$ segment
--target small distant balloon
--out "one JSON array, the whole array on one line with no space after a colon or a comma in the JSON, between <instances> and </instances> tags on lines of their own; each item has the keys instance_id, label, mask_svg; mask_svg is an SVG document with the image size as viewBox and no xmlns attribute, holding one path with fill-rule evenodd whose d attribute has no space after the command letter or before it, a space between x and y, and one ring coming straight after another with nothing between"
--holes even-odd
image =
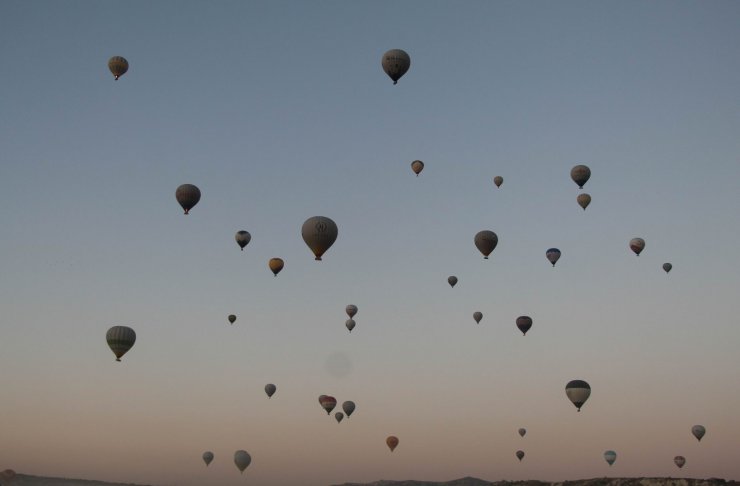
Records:
<instances>
[{"instance_id":1,"label":"small distant balloon","mask_svg":"<svg viewBox=\"0 0 740 486\"><path fill-rule=\"evenodd\" d=\"M645 243L644 239L635 237L637 238L630 239L629 246L630 248L638 257L642 251L643 251L645 247Z\"/></svg>"},{"instance_id":2,"label":"small distant balloon","mask_svg":"<svg viewBox=\"0 0 740 486\"><path fill-rule=\"evenodd\" d=\"M276 391L276 385L270 383L270 384L265 385L264 389L266 394L267 394L268 398L272 397Z\"/></svg>"},{"instance_id":3,"label":"small distant balloon","mask_svg":"<svg viewBox=\"0 0 740 486\"><path fill-rule=\"evenodd\" d=\"M231 315L228 316L228 320L232 325L236 320L236 315L231 314Z\"/></svg>"},{"instance_id":4,"label":"small distant balloon","mask_svg":"<svg viewBox=\"0 0 740 486\"><path fill-rule=\"evenodd\" d=\"M343 420L344 416L345 415L341 412L336 412L335 414L335 418L337 422L338 423L339 423Z\"/></svg>"},{"instance_id":5,"label":"small distant balloon","mask_svg":"<svg viewBox=\"0 0 740 486\"><path fill-rule=\"evenodd\" d=\"M488 257L492 251L496 248L498 242L498 238L496 234L492 231L488 230L484 230L479 232L475 235L474 240L475 245L480 252L484 255L484 259L488 259Z\"/></svg>"},{"instance_id":6,"label":"small distant balloon","mask_svg":"<svg viewBox=\"0 0 740 486\"><path fill-rule=\"evenodd\" d=\"M586 193L582 193L577 196L577 202L583 209L585 211L591 201L591 196Z\"/></svg>"},{"instance_id":7,"label":"small distant balloon","mask_svg":"<svg viewBox=\"0 0 740 486\"><path fill-rule=\"evenodd\" d=\"M307 218L302 227L301 232L304 241L310 249L315 254L315 260L320 261L322 256L333 244L337 240L338 230L336 223L328 217L318 216Z\"/></svg>"},{"instance_id":8,"label":"small distant balloon","mask_svg":"<svg viewBox=\"0 0 740 486\"><path fill-rule=\"evenodd\" d=\"M116 357L116 361L121 361L121 357L129 351L133 346L136 340L136 334L134 330L126 326L113 326L106 332L106 341Z\"/></svg>"},{"instance_id":9,"label":"small distant balloon","mask_svg":"<svg viewBox=\"0 0 740 486\"><path fill-rule=\"evenodd\" d=\"M335 398L331 396L325 395L321 395L319 398L319 402L321 406L327 413L328 416L335 407L337 402Z\"/></svg>"},{"instance_id":10,"label":"small distant balloon","mask_svg":"<svg viewBox=\"0 0 740 486\"><path fill-rule=\"evenodd\" d=\"M521 332L526 336L527 331L532 327L533 321L531 317L527 316L519 316L516 320L516 325Z\"/></svg>"},{"instance_id":11,"label":"small distant balloon","mask_svg":"<svg viewBox=\"0 0 740 486\"><path fill-rule=\"evenodd\" d=\"M458 281L457 277L455 276L449 276L447 280L449 285L454 288L454 287Z\"/></svg>"},{"instance_id":12,"label":"small distant balloon","mask_svg":"<svg viewBox=\"0 0 740 486\"><path fill-rule=\"evenodd\" d=\"M398 80L407 72L410 66L410 57L404 50L398 49L392 49L387 51L383 55L381 65L386 74L393 80L393 85L397 84Z\"/></svg>"},{"instance_id":13,"label":"small distant balloon","mask_svg":"<svg viewBox=\"0 0 740 486\"><path fill-rule=\"evenodd\" d=\"M567 397L576 406L578 411L579 411L590 395L591 391L590 385L586 382L582 380L572 380L567 384L565 389Z\"/></svg>"},{"instance_id":14,"label":"small distant balloon","mask_svg":"<svg viewBox=\"0 0 740 486\"><path fill-rule=\"evenodd\" d=\"M499 176L495 176L493 179L493 181L496 186L496 187L500 187L502 185L503 181L503 177Z\"/></svg>"},{"instance_id":15,"label":"small distant balloon","mask_svg":"<svg viewBox=\"0 0 740 486\"><path fill-rule=\"evenodd\" d=\"M667 273L669 273L670 272L672 268L672 264L670 263L664 263L662 266L663 270Z\"/></svg>"},{"instance_id":16,"label":"small distant balloon","mask_svg":"<svg viewBox=\"0 0 740 486\"><path fill-rule=\"evenodd\" d=\"M615 451L611 450L608 450L603 453L604 458L609 465L610 467L615 462L617 455Z\"/></svg>"},{"instance_id":17,"label":"small distant balloon","mask_svg":"<svg viewBox=\"0 0 740 486\"><path fill-rule=\"evenodd\" d=\"M516 452L516 456L521 462L525 455L524 451L520 450L517 450Z\"/></svg>"},{"instance_id":18,"label":"small distant balloon","mask_svg":"<svg viewBox=\"0 0 740 486\"><path fill-rule=\"evenodd\" d=\"M246 451L242 450L237 450L234 455L234 460L235 464L242 474L245 469L250 465L251 461L251 457Z\"/></svg>"},{"instance_id":19,"label":"small distant balloon","mask_svg":"<svg viewBox=\"0 0 740 486\"><path fill-rule=\"evenodd\" d=\"M207 451L202 454L202 458L206 465L207 466L213 461L214 457L214 456L213 452Z\"/></svg>"},{"instance_id":20,"label":"small distant balloon","mask_svg":"<svg viewBox=\"0 0 740 486\"><path fill-rule=\"evenodd\" d=\"M129 63L124 57L118 56L114 56L109 59L108 64L109 69L114 76L114 80L118 80L120 76L126 73L129 67Z\"/></svg>"},{"instance_id":21,"label":"small distant balloon","mask_svg":"<svg viewBox=\"0 0 740 486\"><path fill-rule=\"evenodd\" d=\"M674 457L674 463L675 463L677 467L681 468L685 465L686 461L685 457L679 455Z\"/></svg>"},{"instance_id":22,"label":"small distant balloon","mask_svg":"<svg viewBox=\"0 0 740 486\"><path fill-rule=\"evenodd\" d=\"M411 164L412 171L416 174L417 178L422 171L424 167L424 163L420 160L414 160Z\"/></svg>"},{"instance_id":23,"label":"small distant balloon","mask_svg":"<svg viewBox=\"0 0 740 486\"><path fill-rule=\"evenodd\" d=\"M476 323L480 323L481 319L482 319L483 315L480 311L476 311L475 313L474 311L473 317L476 322Z\"/></svg>"},{"instance_id":24,"label":"small distant balloon","mask_svg":"<svg viewBox=\"0 0 740 486\"><path fill-rule=\"evenodd\" d=\"M396 447L397 447L399 443L399 439L395 436L390 436L386 438L386 443L389 448L392 453Z\"/></svg>"},{"instance_id":25,"label":"small distant balloon","mask_svg":"<svg viewBox=\"0 0 740 486\"><path fill-rule=\"evenodd\" d=\"M591 175L590 169L585 165L575 165L571 170L570 174L573 181L581 188L582 188L589 179Z\"/></svg>"},{"instance_id":26,"label":"small distant balloon","mask_svg":"<svg viewBox=\"0 0 740 486\"><path fill-rule=\"evenodd\" d=\"M275 277L276 277L279 272L283 269L284 265L284 261L280 258L271 258L268 263L269 268L273 272Z\"/></svg>"},{"instance_id":27,"label":"small distant balloon","mask_svg":"<svg viewBox=\"0 0 740 486\"><path fill-rule=\"evenodd\" d=\"M241 230L236 233L235 238L235 239L237 243L243 252L244 247L251 241L251 237L250 233L244 230Z\"/></svg>"},{"instance_id":28,"label":"small distant balloon","mask_svg":"<svg viewBox=\"0 0 740 486\"><path fill-rule=\"evenodd\" d=\"M705 427L701 425L693 425L691 431L692 433L698 441L701 441L702 437L705 435L706 431Z\"/></svg>"},{"instance_id":29,"label":"small distant balloon","mask_svg":"<svg viewBox=\"0 0 740 486\"><path fill-rule=\"evenodd\" d=\"M526 433L526 429L524 428L520 428L519 427L518 432L521 437L524 437Z\"/></svg>"},{"instance_id":30,"label":"small distant balloon","mask_svg":"<svg viewBox=\"0 0 740 486\"><path fill-rule=\"evenodd\" d=\"M345 311L347 315L351 318L352 318L356 315L358 311L358 307L355 305L351 304L346 306Z\"/></svg>"},{"instance_id":31,"label":"small distant balloon","mask_svg":"<svg viewBox=\"0 0 740 486\"><path fill-rule=\"evenodd\" d=\"M190 184L181 184L176 191L176 200L184 210L184 214L189 214L189 210L193 208L199 201L201 197L201 192L197 186Z\"/></svg>"},{"instance_id":32,"label":"small distant balloon","mask_svg":"<svg viewBox=\"0 0 740 486\"><path fill-rule=\"evenodd\" d=\"M346 320L345 325L349 332L350 332L355 328L356 324L356 322L352 319L351 318Z\"/></svg>"},{"instance_id":33,"label":"small distant balloon","mask_svg":"<svg viewBox=\"0 0 740 486\"><path fill-rule=\"evenodd\" d=\"M346 401L342 403L342 408L347 417L348 419L354 411L356 407L354 402L352 401Z\"/></svg>"},{"instance_id":34,"label":"small distant balloon","mask_svg":"<svg viewBox=\"0 0 740 486\"><path fill-rule=\"evenodd\" d=\"M546 251L546 257L548 260L552 265L554 267L556 263L559 259L561 255L561 253L559 249L555 248L551 248Z\"/></svg>"}]
</instances>

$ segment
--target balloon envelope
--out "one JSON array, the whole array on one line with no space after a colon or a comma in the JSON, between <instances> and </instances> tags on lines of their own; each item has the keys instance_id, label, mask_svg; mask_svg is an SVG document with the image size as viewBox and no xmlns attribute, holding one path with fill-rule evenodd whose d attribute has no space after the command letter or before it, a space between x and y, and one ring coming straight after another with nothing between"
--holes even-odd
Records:
<instances>
[{"instance_id":1,"label":"balloon envelope","mask_svg":"<svg viewBox=\"0 0 740 486\"><path fill-rule=\"evenodd\" d=\"M644 239L636 237L630 240L629 245L630 248L638 257L642 251L643 251L645 247L645 243Z\"/></svg>"},{"instance_id":2,"label":"balloon envelope","mask_svg":"<svg viewBox=\"0 0 740 486\"><path fill-rule=\"evenodd\" d=\"M499 176L495 176L493 179L494 183L497 187L500 187L502 185L503 181L503 177Z\"/></svg>"},{"instance_id":3,"label":"balloon envelope","mask_svg":"<svg viewBox=\"0 0 740 486\"><path fill-rule=\"evenodd\" d=\"M589 167L582 165L575 165L571 170L570 174L573 181L581 188L582 188L589 179L591 174Z\"/></svg>"},{"instance_id":4,"label":"balloon envelope","mask_svg":"<svg viewBox=\"0 0 740 486\"><path fill-rule=\"evenodd\" d=\"M391 452L396 448L399 443L399 439L395 436L391 436L387 437L386 442L387 445L391 451Z\"/></svg>"},{"instance_id":5,"label":"balloon envelope","mask_svg":"<svg viewBox=\"0 0 740 486\"><path fill-rule=\"evenodd\" d=\"M478 323L480 322L483 316L483 315L480 311L476 311L473 315L475 321Z\"/></svg>"},{"instance_id":6,"label":"balloon envelope","mask_svg":"<svg viewBox=\"0 0 740 486\"><path fill-rule=\"evenodd\" d=\"M705 427L701 425L693 425L691 431L694 436L695 436L698 441L701 441L702 437L705 435L706 431Z\"/></svg>"},{"instance_id":7,"label":"balloon envelope","mask_svg":"<svg viewBox=\"0 0 740 486\"><path fill-rule=\"evenodd\" d=\"M235 464L242 474L244 470L250 465L251 461L251 457L246 451L242 450L237 450L234 455L234 460Z\"/></svg>"},{"instance_id":8,"label":"balloon envelope","mask_svg":"<svg viewBox=\"0 0 740 486\"><path fill-rule=\"evenodd\" d=\"M561 255L561 253L559 249L555 248L551 248L546 251L546 257L548 260L552 265L554 267L556 263L559 259Z\"/></svg>"},{"instance_id":9,"label":"balloon envelope","mask_svg":"<svg viewBox=\"0 0 740 486\"><path fill-rule=\"evenodd\" d=\"M129 63L124 57L118 56L114 56L109 59L108 64L109 69L114 76L114 80L118 80L120 76L126 73L129 67Z\"/></svg>"},{"instance_id":10,"label":"balloon envelope","mask_svg":"<svg viewBox=\"0 0 740 486\"><path fill-rule=\"evenodd\" d=\"M134 330L125 326L113 326L106 332L106 341L116 357L116 361L121 361L121 357L132 348L136 340L136 334Z\"/></svg>"},{"instance_id":11,"label":"balloon envelope","mask_svg":"<svg viewBox=\"0 0 740 486\"><path fill-rule=\"evenodd\" d=\"M342 408L347 417L349 418L354 411L356 407L354 402L352 401L346 401L342 403Z\"/></svg>"},{"instance_id":12,"label":"balloon envelope","mask_svg":"<svg viewBox=\"0 0 740 486\"><path fill-rule=\"evenodd\" d=\"M567 384L565 389L567 397L577 408L579 412L580 409L590 396L591 390L590 385L586 382L582 380L572 380Z\"/></svg>"},{"instance_id":13,"label":"balloon envelope","mask_svg":"<svg viewBox=\"0 0 740 486\"><path fill-rule=\"evenodd\" d=\"M418 176L420 174L424 167L424 163L422 161L418 160L414 160L411 164L412 171Z\"/></svg>"},{"instance_id":14,"label":"balloon envelope","mask_svg":"<svg viewBox=\"0 0 740 486\"><path fill-rule=\"evenodd\" d=\"M591 196L586 193L582 193L577 196L577 202L584 210L587 208L591 201Z\"/></svg>"},{"instance_id":15,"label":"balloon envelope","mask_svg":"<svg viewBox=\"0 0 740 486\"><path fill-rule=\"evenodd\" d=\"M454 287L458 281L457 277L455 276L449 276L447 280L449 285L452 287Z\"/></svg>"},{"instance_id":16,"label":"balloon envelope","mask_svg":"<svg viewBox=\"0 0 740 486\"><path fill-rule=\"evenodd\" d=\"M335 414L335 418L337 422L338 423L339 423L343 420L344 416L345 415L341 412L336 412Z\"/></svg>"},{"instance_id":17,"label":"balloon envelope","mask_svg":"<svg viewBox=\"0 0 740 486\"><path fill-rule=\"evenodd\" d=\"M523 459L525 455L524 451L520 450L517 450L516 452L516 456L519 460L520 461Z\"/></svg>"},{"instance_id":18,"label":"balloon envelope","mask_svg":"<svg viewBox=\"0 0 740 486\"><path fill-rule=\"evenodd\" d=\"M672 264L670 263L664 263L662 266L663 270L667 273L670 272L672 268Z\"/></svg>"},{"instance_id":19,"label":"balloon envelope","mask_svg":"<svg viewBox=\"0 0 740 486\"><path fill-rule=\"evenodd\" d=\"M319 401L321 406L327 413L328 416L331 412L335 407L337 402L335 398L331 396L323 395L319 397Z\"/></svg>"},{"instance_id":20,"label":"balloon envelope","mask_svg":"<svg viewBox=\"0 0 740 486\"><path fill-rule=\"evenodd\" d=\"M520 428L519 427L518 432L521 437L524 437L526 433L526 429L524 428Z\"/></svg>"},{"instance_id":21,"label":"balloon envelope","mask_svg":"<svg viewBox=\"0 0 740 486\"><path fill-rule=\"evenodd\" d=\"M301 232L304 241L314 254L316 260L321 260L321 256L332 246L336 239L338 234L338 229L336 223L329 218L321 216L314 216L306 220L303 225Z\"/></svg>"},{"instance_id":22,"label":"balloon envelope","mask_svg":"<svg viewBox=\"0 0 740 486\"><path fill-rule=\"evenodd\" d=\"M527 316L519 316L516 320L516 325L523 334L526 335L527 331L531 328L533 321L531 317Z\"/></svg>"},{"instance_id":23,"label":"balloon envelope","mask_svg":"<svg viewBox=\"0 0 740 486\"><path fill-rule=\"evenodd\" d=\"M276 385L272 384L266 384L264 388L266 395L267 393L268 398L272 397L276 391Z\"/></svg>"},{"instance_id":24,"label":"balloon envelope","mask_svg":"<svg viewBox=\"0 0 740 486\"><path fill-rule=\"evenodd\" d=\"M397 84L397 82L408 70L410 66L410 57L406 52L400 49L392 49L387 51L383 55L381 64L385 73L393 80L393 85Z\"/></svg>"},{"instance_id":25,"label":"balloon envelope","mask_svg":"<svg viewBox=\"0 0 740 486\"><path fill-rule=\"evenodd\" d=\"M484 230L477 233L474 238L474 242L479 251L483 254L485 259L488 259L488 255L494 250L497 245L498 241L498 236L492 231L488 230Z\"/></svg>"},{"instance_id":26,"label":"balloon envelope","mask_svg":"<svg viewBox=\"0 0 740 486\"><path fill-rule=\"evenodd\" d=\"M351 318L352 318L356 315L358 311L358 307L356 305L350 304L351 305L347 305L345 310L347 315Z\"/></svg>"},{"instance_id":27,"label":"balloon envelope","mask_svg":"<svg viewBox=\"0 0 740 486\"><path fill-rule=\"evenodd\" d=\"M268 265L270 269L274 274L274 276L278 276L276 275L283 269L284 265L284 261L280 258L271 258L269 261Z\"/></svg>"},{"instance_id":28,"label":"balloon envelope","mask_svg":"<svg viewBox=\"0 0 740 486\"><path fill-rule=\"evenodd\" d=\"M352 319L351 318L345 321L345 325L347 328L350 333L355 327L356 325L356 322Z\"/></svg>"},{"instance_id":29,"label":"balloon envelope","mask_svg":"<svg viewBox=\"0 0 740 486\"><path fill-rule=\"evenodd\" d=\"M244 230L239 230L235 235L235 239L237 243L243 252L244 247L251 241L251 237L250 233Z\"/></svg>"},{"instance_id":30,"label":"balloon envelope","mask_svg":"<svg viewBox=\"0 0 740 486\"><path fill-rule=\"evenodd\" d=\"M232 325L236 320L236 315L232 315L234 314L228 316L228 320Z\"/></svg>"},{"instance_id":31,"label":"balloon envelope","mask_svg":"<svg viewBox=\"0 0 740 486\"><path fill-rule=\"evenodd\" d=\"M206 465L207 466L212 462L214 458L214 454L211 451L207 451L202 454L202 458Z\"/></svg>"},{"instance_id":32,"label":"balloon envelope","mask_svg":"<svg viewBox=\"0 0 740 486\"><path fill-rule=\"evenodd\" d=\"M616 452L615 452L611 450L608 450L604 452L604 458L609 465L611 466L615 461L617 456Z\"/></svg>"},{"instance_id":33,"label":"balloon envelope","mask_svg":"<svg viewBox=\"0 0 740 486\"><path fill-rule=\"evenodd\" d=\"M680 468L682 468L684 465L686 461L685 457L681 456L675 456L674 459L674 463Z\"/></svg>"},{"instance_id":34,"label":"balloon envelope","mask_svg":"<svg viewBox=\"0 0 740 486\"><path fill-rule=\"evenodd\" d=\"M176 198L178 202L184 210L184 214L189 214L189 210L193 208L199 201L201 197L201 192L197 186L190 184L181 184L176 190Z\"/></svg>"}]
</instances>

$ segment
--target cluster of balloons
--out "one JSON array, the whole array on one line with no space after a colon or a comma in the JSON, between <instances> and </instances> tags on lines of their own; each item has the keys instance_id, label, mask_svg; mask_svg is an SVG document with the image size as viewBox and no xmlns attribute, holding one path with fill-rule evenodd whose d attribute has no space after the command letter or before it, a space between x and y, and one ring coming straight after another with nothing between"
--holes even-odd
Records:
<instances>
[{"instance_id":1,"label":"cluster of balloons","mask_svg":"<svg viewBox=\"0 0 740 486\"><path fill-rule=\"evenodd\" d=\"M343 412L335 412L335 420L339 423L346 417L349 418L355 410L356 406L353 401L345 401L342 405ZM336 406L337 401L334 397L326 395L319 395L319 403L329 416Z\"/></svg>"},{"instance_id":2,"label":"cluster of balloons","mask_svg":"<svg viewBox=\"0 0 740 486\"><path fill-rule=\"evenodd\" d=\"M570 174L573 181L582 189L585 184L589 179L591 175L591 172L589 167L585 165L576 165L571 170ZM585 210L591 202L591 196L586 193L582 193L577 196L577 203Z\"/></svg>"},{"instance_id":3,"label":"cluster of balloons","mask_svg":"<svg viewBox=\"0 0 740 486\"><path fill-rule=\"evenodd\" d=\"M354 328L356 324L353 318L357 313L358 309L356 305L350 304L346 306L345 311L349 318L345 322L346 327L350 333Z\"/></svg>"},{"instance_id":4,"label":"cluster of balloons","mask_svg":"<svg viewBox=\"0 0 740 486\"><path fill-rule=\"evenodd\" d=\"M252 460L250 454L243 450L237 450L234 454L234 462L239 471L243 474L244 470L249 466ZM206 465L208 467L215 457L214 453L210 451L206 451L202 454L202 458Z\"/></svg>"}]
</instances>

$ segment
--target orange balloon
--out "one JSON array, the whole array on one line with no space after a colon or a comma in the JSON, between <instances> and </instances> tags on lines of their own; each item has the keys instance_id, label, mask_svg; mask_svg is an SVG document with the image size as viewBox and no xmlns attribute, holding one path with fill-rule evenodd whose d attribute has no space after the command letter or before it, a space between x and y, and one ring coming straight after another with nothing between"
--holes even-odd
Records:
<instances>
[{"instance_id":1,"label":"orange balloon","mask_svg":"<svg viewBox=\"0 0 740 486\"><path fill-rule=\"evenodd\" d=\"M284 262L282 259L278 258L273 258L269 260L269 266L270 270L274 273L275 277L282 270L284 266Z\"/></svg>"}]
</instances>

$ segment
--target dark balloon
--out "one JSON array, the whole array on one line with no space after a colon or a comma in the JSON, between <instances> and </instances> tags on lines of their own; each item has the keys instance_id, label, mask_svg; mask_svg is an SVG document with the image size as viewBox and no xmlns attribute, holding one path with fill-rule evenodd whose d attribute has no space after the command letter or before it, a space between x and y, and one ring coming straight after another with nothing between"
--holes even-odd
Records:
<instances>
[{"instance_id":1,"label":"dark balloon","mask_svg":"<svg viewBox=\"0 0 740 486\"><path fill-rule=\"evenodd\" d=\"M551 248L546 251L546 257L548 260L552 265L554 267L556 263L559 259L561 255L561 253L559 249L555 248Z\"/></svg>"},{"instance_id":2,"label":"dark balloon","mask_svg":"<svg viewBox=\"0 0 740 486\"><path fill-rule=\"evenodd\" d=\"M136 340L136 334L134 330L125 326L113 326L106 332L106 341L116 357L116 361L121 361L121 357L132 348Z\"/></svg>"},{"instance_id":3,"label":"dark balloon","mask_svg":"<svg viewBox=\"0 0 740 486\"><path fill-rule=\"evenodd\" d=\"M237 243L240 247L243 252L244 247L251 241L251 237L250 233L244 230L241 230L236 233L235 238L235 239Z\"/></svg>"},{"instance_id":4,"label":"dark balloon","mask_svg":"<svg viewBox=\"0 0 740 486\"><path fill-rule=\"evenodd\" d=\"M677 467L682 468L684 465L686 461L685 457L679 455L674 457L674 463L675 463Z\"/></svg>"},{"instance_id":5,"label":"dark balloon","mask_svg":"<svg viewBox=\"0 0 740 486\"><path fill-rule=\"evenodd\" d=\"M517 452L516 450L516 456L519 460L520 461L524 458L525 454L522 450L518 450Z\"/></svg>"},{"instance_id":6,"label":"dark balloon","mask_svg":"<svg viewBox=\"0 0 740 486\"><path fill-rule=\"evenodd\" d=\"M408 70L410 66L410 57L406 52L400 49L391 49L384 53L382 59L382 67L386 74L393 80L393 85L397 84L397 82Z\"/></svg>"},{"instance_id":7,"label":"dark balloon","mask_svg":"<svg viewBox=\"0 0 740 486\"><path fill-rule=\"evenodd\" d=\"M604 452L604 458L609 465L612 466L615 461L617 457L617 453L611 450L608 450Z\"/></svg>"},{"instance_id":8,"label":"dark balloon","mask_svg":"<svg viewBox=\"0 0 740 486\"><path fill-rule=\"evenodd\" d=\"M701 441L702 437L705 435L706 431L705 427L701 425L694 425L691 430L692 433L698 441Z\"/></svg>"},{"instance_id":9,"label":"dark balloon","mask_svg":"<svg viewBox=\"0 0 740 486\"><path fill-rule=\"evenodd\" d=\"M128 61L124 58L120 56L114 56L109 59L108 64L109 69L114 76L114 80L118 80L120 76L126 73L129 67Z\"/></svg>"},{"instance_id":10,"label":"dark balloon","mask_svg":"<svg viewBox=\"0 0 740 486\"><path fill-rule=\"evenodd\" d=\"M494 183L497 186L495 187L499 187L502 185L503 181L503 177L499 176L495 176L493 179Z\"/></svg>"},{"instance_id":11,"label":"dark balloon","mask_svg":"<svg viewBox=\"0 0 740 486\"><path fill-rule=\"evenodd\" d=\"M337 402L334 397L325 395L320 395L319 400L320 404L327 413L328 416L331 412L335 407Z\"/></svg>"},{"instance_id":12,"label":"dark balloon","mask_svg":"<svg viewBox=\"0 0 740 486\"><path fill-rule=\"evenodd\" d=\"M350 333L355 327L356 326L356 322L352 319L351 318L347 320L346 319L345 325L347 328Z\"/></svg>"},{"instance_id":13,"label":"dark balloon","mask_svg":"<svg viewBox=\"0 0 740 486\"><path fill-rule=\"evenodd\" d=\"M354 411L356 407L355 408L355 403L352 401L346 401L342 404L342 408L347 417L348 419Z\"/></svg>"},{"instance_id":14,"label":"dark balloon","mask_svg":"<svg viewBox=\"0 0 740 486\"><path fill-rule=\"evenodd\" d=\"M424 167L424 163L422 161L418 160L414 160L411 164L412 171L415 173L417 177L422 171Z\"/></svg>"},{"instance_id":15,"label":"dark balloon","mask_svg":"<svg viewBox=\"0 0 740 486\"><path fill-rule=\"evenodd\" d=\"M343 420L344 416L345 415L341 412L336 412L335 414L335 418L337 422L338 423L339 423Z\"/></svg>"},{"instance_id":16,"label":"dark balloon","mask_svg":"<svg viewBox=\"0 0 740 486\"><path fill-rule=\"evenodd\" d=\"M207 466L212 462L214 458L214 454L209 451L207 451L202 454L202 458Z\"/></svg>"},{"instance_id":17,"label":"dark balloon","mask_svg":"<svg viewBox=\"0 0 740 486\"><path fill-rule=\"evenodd\" d=\"M321 216L316 216L307 219L303 224L301 232L304 241L314 254L316 260L321 260L321 256L330 248L337 239L338 231L336 223L329 218Z\"/></svg>"},{"instance_id":18,"label":"dark balloon","mask_svg":"<svg viewBox=\"0 0 740 486\"><path fill-rule=\"evenodd\" d=\"M475 321L478 323L480 322L483 316L483 315L480 311L476 311L473 315Z\"/></svg>"},{"instance_id":19,"label":"dark balloon","mask_svg":"<svg viewBox=\"0 0 740 486\"><path fill-rule=\"evenodd\" d=\"M591 175L591 172L588 166L582 165L577 165L573 167L570 174L573 181L581 188L582 188L589 179Z\"/></svg>"},{"instance_id":20,"label":"dark balloon","mask_svg":"<svg viewBox=\"0 0 740 486\"><path fill-rule=\"evenodd\" d=\"M490 254L496 247L498 242L498 238L496 234L492 231L488 230L484 230L477 233L474 238L474 242L479 251L483 254L486 260Z\"/></svg>"},{"instance_id":21,"label":"dark balloon","mask_svg":"<svg viewBox=\"0 0 740 486\"><path fill-rule=\"evenodd\" d=\"M458 281L457 277L455 276L449 276L447 280L449 285L452 287L454 287Z\"/></svg>"},{"instance_id":22,"label":"dark balloon","mask_svg":"<svg viewBox=\"0 0 740 486\"><path fill-rule=\"evenodd\" d=\"M638 257L643 250L644 250L645 246L645 241L641 238L634 238L630 240L629 245L632 251L633 251Z\"/></svg>"},{"instance_id":23,"label":"dark balloon","mask_svg":"<svg viewBox=\"0 0 740 486\"><path fill-rule=\"evenodd\" d=\"M232 325L236 320L236 315L232 315L234 314L228 316L228 320Z\"/></svg>"},{"instance_id":24,"label":"dark balloon","mask_svg":"<svg viewBox=\"0 0 740 486\"><path fill-rule=\"evenodd\" d=\"M533 321L531 317L527 316L519 316L516 320L516 325L523 334L526 335L527 331L532 327Z\"/></svg>"},{"instance_id":25,"label":"dark balloon","mask_svg":"<svg viewBox=\"0 0 740 486\"><path fill-rule=\"evenodd\" d=\"M667 273L670 272L672 268L672 264L670 263L664 263L662 266L663 270Z\"/></svg>"},{"instance_id":26,"label":"dark balloon","mask_svg":"<svg viewBox=\"0 0 740 486\"><path fill-rule=\"evenodd\" d=\"M577 196L577 202L583 209L585 211L591 201L591 196L586 193L582 193Z\"/></svg>"},{"instance_id":27,"label":"dark balloon","mask_svg":"<svg viewBox=\"0 0 740 486\"><path fill-rule=\"evenodd\" d=\"M278 273L282 270L284 266L284 262L282 259L278 258L273 258L269 260L268 265L270 269L274 274L275 278L276 277Z\"/></svg>"},{"instance_id":28,"label":"dark balloon","mask_svg":"<svg viewBox=\"0 0 740 486\"><path fill-rule=\"evenodd\" d=\"M235 464L241 473L248 467L251 462L251 457L246 451L242 450L235 451L234 460Z\"/></svg>"},{"instance_id":29,"label":"dark balloon","mask_svg":"<svg viewBox=\"0 0 740 486\"><path fill-rule=\"evenodd\" d=\"M521 437L524 437L526 433L526 429L522 428L520 428L519 427L518 432Z\"/></svg>"},{"instance_id":30,"label":"dark balloon","mask_svg":"<svg viewBox=\"0 0 740 486\"><path fill-rule=\"evenodd\" d=\"M567 384L565 389L567 397L576 406L578 411L580 411L580 409L589 397L591 392L590 384L582 380L572 380Z\"/></svg>"},{"instance_id":31,"label":"dark balloon","mask_svg":"<svg viewBox=\"0 0 740 486\"><path fill-rule=\"evenodd\" d=\"M396 447L397 447L399 443L399 439L395 436L390 436L386 438L386 443L392 453Z\"/></svg>"},{"instance_id":32,"label":"dark balloon","mask_svg":"<svg viewBox=\"0 0 740 486\"><path fill-rule=\"evenodd\" d=\"M183 184L178 187L176 191L176 198L178 202L184 210L184 214L189 214L189 210L193 208L199 201L201 197L201 192L197 186L190 184Z\"/></svg>"},{"instance_id":33,"label":"dark balloon","mask_svg":"<svg viewBox=\"0 0 740 486\"><path fill-rule=\"evenodd\" d=\"M264 388L266 395L267 393L268 398L272 397L276 391L276 385L272 384L266 384Z\"/></svg>"}]
</instances>

